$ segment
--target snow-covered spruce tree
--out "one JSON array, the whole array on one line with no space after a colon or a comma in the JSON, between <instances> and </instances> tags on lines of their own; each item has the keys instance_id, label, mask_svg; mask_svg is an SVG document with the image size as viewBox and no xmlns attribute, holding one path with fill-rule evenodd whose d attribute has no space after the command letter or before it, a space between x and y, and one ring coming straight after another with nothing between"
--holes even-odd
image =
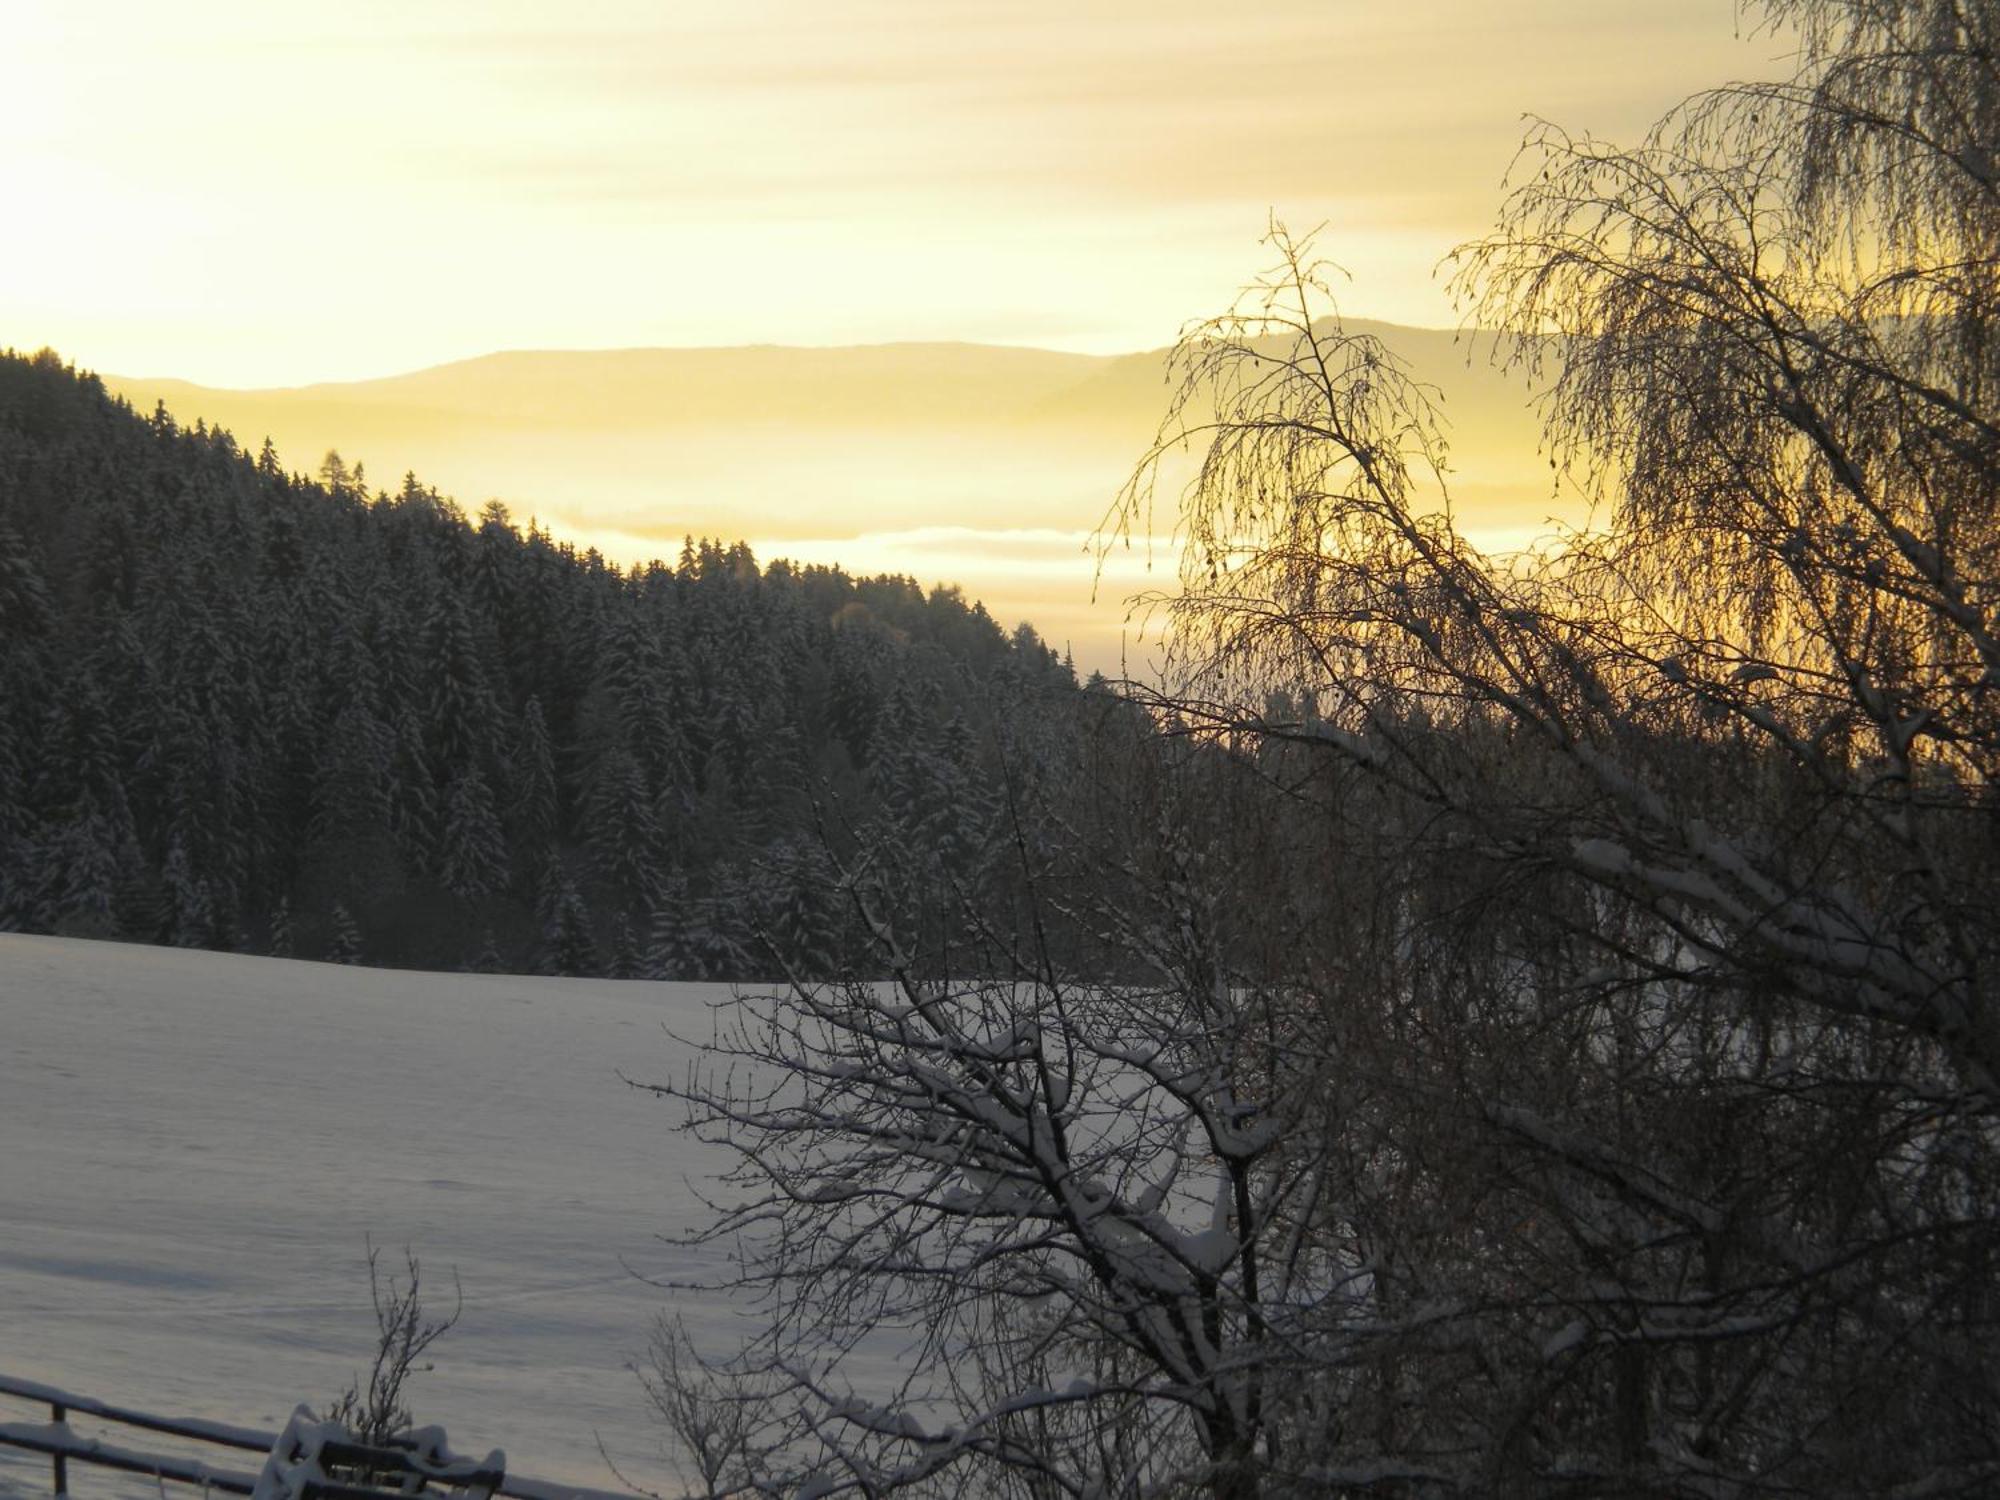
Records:
<instances>
[{"instance_id":1,"label":"snow-covered spruce tree","mask_svg":"<svg viewBox=\"0 0 2000 1500\"><path fill-rule=\"evenodd\" d=\"M42 715L27 711L26 705L44 702L49 679L48 640L55 620L47 588L20 536L0 518L0 702L8 710L0 713L0 866L16 873L13 879L0 883L0 932L33 923L41 917L35 892L43 883L39 873L42 862L30 797L33 770L41 764Z\"/></svg>"},{"instance_id":2,"label":"snow-covered spruce tree","mask_svg":"<svg viewBox=\"0 0 2000 1500\"><path fill-rule=\"evenodd\" d=\"M630 917L620 912L613 921L610 954L606 977L623 980L642 978L643 961L639 943Z\"/></svg>"},{"instance_id":3,"label":"snow-covered spruce tree","mask_svg":"<svg viewBox=\"0 0 2000 1500\"><path fill-rule=\"evenodd\" d=\"M837 887L836 870L819 846L787 841L776 846L759 864L753 877L760 898L756 917L759 957L778 966L778 972L823 977L847 971L842 961L842 900Z\"/></svg>"},{"instance_id":4,"label":"snow-covered spruce tree","mask_svg":"<svg viewBox=\"0 0 2000 1500\"><path fill-rule=\"evenodd\" d=\"M673 723L668 697L672 679L659 628L635 603L622 612L612 625L601 669L602 686L615 710L616 738L637 763L648 797L656 801L667 788L687 780L685 749Z\"/></svg>"},{"instance_id":5,"label":"snow-covered spruce tree","mask_svg":"<svg viewBox=\"0 0 2000 1500\"><path fill-rule=\"evenodd\" d=\"M543 913L543 925L536 970L545 975L564 977L588 977L598 972L598 951L590 914L577 885L560 859L552 859L544 874L540 906Z\"/></svg>"},{"instance_id":6,"label":"snow-covered spruce tree","mask_svg":"<svg viewBox=\"0 0 2000 1500\"><path fill-rule=\"evenodd\" d=\"M394 736L375 710L375 680L358 648L348 651L344 664L357 675L340 683L345 701L331 721L315 772L307 847L302 864L304 893L301 915L336 899L339 892L366 889L395 891L404 881L394 829Z\"/></svg>"},{"instance_id":7,"label":"snow-covered spruce tree","mask_svg":"<svg viewBox=\"0 0 2000 1500\"><path fill-rule=\"evenodd\" d=\"M553 851L558 819L556 776L549 735L540 699L531 695L523 711L507 778L512 794L508 815L514 838L517 873L531 875L541 870Z\"/></svg>"},{"instance_id":8,"label":"snow-covered spruce tree","mask_svg":"<svg viewBox=\"0 0 2000 1500\"><path fill-rule=\"evenodd\" d=\"M468 972L482 974L499 974L505 972L506 968L494 930L489 927L482 931L479 947L464 966Z\"/></svg>"},{"instance_id":9,"label":"snow-covered spruce tree","mask_svg":"<svg viewBox=\"0 0 2000 1500\"><path fill-rule=\"evenodd\" d=\"M897 912L911 947L941 956L943 935L961 920L969 895L984 894L996 852L994 838L1002 803L989 782L973 734L959 715L939 723L936 703L921 703L909 683L896 683L882 712L884 745L870 769L869 782L879 804L875 842L878 856L900 867L907 904Z\"/></svg>"},{"instance_id":10,"label":"snow-covered spruce tree","mask_svg":"<svg viewBox=\"0 0 2000 1500\"><path fill-rule=\"evenodd\" d=\"M644 773L636 756L621 747L603 754L593 771L585 813L592 869L597 878L617 891L634 896L643 904L653 899L664 864L664 845L651 794L647 790Z\"/></svg>"},{"instance_id":11,"label":"snow-covered spruce tree","mask_svg":"<svg viewBox=\"0 0 2000 1500\"><path fill-rule=\"evenodd\" d=\"M391 821L396 843L396 859L404 870L430 873L436 856L440 828L440 809L434 770L428 756L422 721L415 707L407 702L389 727L392 752L390 763Z\"/></svg>"},{"instance_id":12,"label":"snow-covered spruce tree","mask_svg":"<svg viewBox=\"0 0 2000 1500\"><path fill-rule=\"evenodd\" d=\"M470 770L485 770L500 742L501 717L470 619L464 591L452 590L437 594L424 627L425 757L442 796Z\"/></svg>"},{"instance_id":13,"label":"snow-covered spruce tree","mask_svg":"<svg viewBox=\"0 0 2000 1500\"><path fill-rule=\"evenodd\" d=\"M363 951L361 933L346 905L336 900L331 909L329 937L326 952L326 961L337 964L352 965L360 963Z\"/></svg>"},{"instance_id":14,"label":"snow-covered spruce tree","mask_svg":"<svg viewBox=\"0 0 2000 1500\"><path fill-rule=\"evenodd\" d=\"M216 914L208 883L195 872L183 843L176 837L170 844L163 866L162 878L163 894L160 939L173 946L191 948L213 946Z\"/></svg>"},{"instance_id":15,"label":"snow-covered spruce tree","mask_svg":"<svg viewBox=\"0 0 2000 1500\"><path fill-rule=\"evenodd\" d=\"M438 857L438 876L447 889L462 899L474 899L505 887L507 875L507 853L503 832L486 782L476 765L470 765L452 781L448 792Z\"/></svg>"},{"instance_id":16,"label":"snow-covered spruce tree","mask_svg":"<svg viewBox=\"0 0 2000 1500\"><path fill-rule=\"evenodd\" d=\"M69 696L52 705L45 724L45 771L34 790L41 817L38 857L22 863L40 873L22 883L47 923L79 935L113 936L120 928L115 909L122 879L134 856L135 832L125 783L127 767L112 714L93 677L80 672Z\"/></svg>"},{"instance_id":17,"label":"snow-covered spruce tree","mask_svg":"<svg viewBox=\"0 0 2000 1500\"><path fill-rule=\"evenodd\" d=\"M690 928L695 918L694 906L690 899L684 874L676 869L661 882L660 890L648 912L645 941L639 964L639 977L654 980L691 980L705 977L700 969Z\"/></svg>"},{"instance_id":18,"label":"snow-covered spruce tree","mask_svg":"<svg viewBox=\"0 0 2000 1500\"><path fill-rule=\"evenodd\" d=\"M754 873L727 863L710 870L710 889L688 901L684 945L692 966L692 977L719 979L750 973L759 953L750 917L759 903L759 888Z\"/></svg>"}]
</instances>

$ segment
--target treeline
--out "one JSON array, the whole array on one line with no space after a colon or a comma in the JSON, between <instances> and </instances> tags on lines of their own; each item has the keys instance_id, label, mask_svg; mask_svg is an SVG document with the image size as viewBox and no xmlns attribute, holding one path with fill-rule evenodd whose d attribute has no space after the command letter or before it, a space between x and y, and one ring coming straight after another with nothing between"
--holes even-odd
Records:
<instances>
[{"instance_id":1,"label":"treeline","mask_svg":"<svg viewBox=\"0 0 2000 1500\"><path fill-rule=\"evenodd\" d=\"M684 978L743 978L795 967L822 974L859 959L866 944L828 866L842 849L888 841L923 851L936 885L976 881L969 851L990 842L1003 731L1080 697L1071 669L1025 626L1010 635L955 590L755 560L747 546L688 541L676 561L623 571L489 505L474 519L413 476L386 493L330 454L315 480L286 472L268 443L253 457L228 433L137 414L50 354L0 359L0 927L396 965Z\"/></svg>"}]
</instances>

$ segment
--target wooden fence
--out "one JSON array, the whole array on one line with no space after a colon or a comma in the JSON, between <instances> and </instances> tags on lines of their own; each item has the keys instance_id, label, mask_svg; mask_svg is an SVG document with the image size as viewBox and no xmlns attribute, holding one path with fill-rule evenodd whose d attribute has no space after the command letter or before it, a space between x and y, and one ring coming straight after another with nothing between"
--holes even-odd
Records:
<instances>
[{"instance_id":1,"label":"wooden fence","mask_svg":"<svg viewBox=\"0 0 2000 1500\"><path fill-rule=\"evenodd\" d=\"M52 1463L53 1494L68 1496L68 1465L73 1461L236 1495L252 1494L263 1459L277 1440L278 1433L199 1419L165 1417L126 1408L36 1382L0 1374L0 1396L50 1408L49 1422L0 1422L0 1445L48 1455ZM259 1455L244 1466L231 1467L177 1455L145 1451L77 1433L68 1425L71 1415L171 1436L188 1442ZM514 1500L633 1500L633 1495L577 1487L509 1473L496 1493Z\"/></svg>"}]
</instances>

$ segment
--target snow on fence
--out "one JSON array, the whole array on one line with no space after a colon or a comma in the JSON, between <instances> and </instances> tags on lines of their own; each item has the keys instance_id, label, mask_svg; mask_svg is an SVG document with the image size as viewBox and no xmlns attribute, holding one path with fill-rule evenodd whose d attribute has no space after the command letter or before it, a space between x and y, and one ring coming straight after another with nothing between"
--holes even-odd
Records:
<instances>
[{"instance_id":1,"label":"snow on fence","mask_svg":"<svg viewBox=\"0 0 2000 1500\"><path fill-rule=\"evenodd\" d=\"M74 1461L246 1497L255 1491L261 1462L242 1468L220 1466L193 1458L126 1447L75 1432L68 1423L72 1414L161 1434L190 1442L267 1455L278 1441L278 1433L199 1419L165 1417L122 1407L37 1382L0 1374L0 1396L49 1407L49 1422L0 1422L0 1445L50 1455L55 1496L68 1496L68 1463ZM514 1500L632 1500L631 1496L507 1473L494 1493Z\"/></svg>"}]
</instances>

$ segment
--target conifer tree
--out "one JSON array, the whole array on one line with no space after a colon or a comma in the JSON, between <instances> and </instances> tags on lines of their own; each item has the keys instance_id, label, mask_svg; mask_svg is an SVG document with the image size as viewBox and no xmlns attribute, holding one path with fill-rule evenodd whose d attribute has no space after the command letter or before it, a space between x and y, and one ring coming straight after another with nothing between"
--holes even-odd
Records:
<instances>
[{"instance_id":1,"label":"conifer tree","mask_svg":"<svg viewBox=\"0 0 2000 1500\"><path fill-rule=\"evenodd\" d=\"M439 877L448 890L464 899L473 899L503 887L506 879L507 853L503 834L486 783L477 766L468 766L453 782L449 790L438 862Z\"/></svg>"},{"instance_id":2,"label":"conifer tree","mask_svg":"<svg viewBox=\"0 0 2000 1500\"><path fill-rule=\"evenodd\" d=\"M396 720L393 735L392 777L390 781L392 823L402 864L410 870L428 873L433 867L439 835L439 806L422 727L414 706L406 705Z\"/></svg>"},{"instance_id":3,"label":"conifer tree","mask_svg":"<svg viewBox=\"0 0 2000 1500\"><path fill-rule=\"evenodd\" d=\"M637 761L649 795L655 798L684 776L685 753L674 730L668 702L670 683L657 631L636 602L622 610L611 630L600 684L615 708L617 742Z\"/></svg>"},{"instance_id":4,"label":"conifer tree","mask_svg":"<svg viewBox=\"0 0 2000 1500\"><path fill-rule=\"evenodd\" d=\"M944 724L938 738L938 776L931 789L936 802L928 811L927 833L934 839L941 860L950 874L968 885L980 878L992 836L1000 818L1000 800L978 755L974 734L962 711L954 711Z\"/></svg>"},{"instance_id":5,"label":"conifer tree","mask_svg":"<svg viewBox=\"0 0 2000 1500\"><path fill-rule=\"evenodd\" d=\"M482 930L479 948L465 966L469 972L484 974L497 974L505 972L506 965L501 955L494 931L490 926Z\"/></svg>"},{"instance_id":6,"label":"conifer tree","mask_svg":"<svg viewBox=\"0 0 2000 1500\"><path fill-rule=\"evenodd\" d=\"M360 962L362 954L362 938L359 928L344 902L336 901L331 909L330 920L330 933L326 956L327 961L338 964L355 965Z\"/></svg>"},{"instance_id":7,"label":"conifer tree","mask_svg":"<svg viewBox=\"0 0 2000 1500\"><path fill-rule=\"evenodd\" d=\"M330 492L337 496L345 495L349 491L352 481L347 465L337 450L329 449L324 455L318 471L319 482ZM161 402L157 417L166 417L164 403Z\"/></svg>"},{"instance_id":8,"label":"conifer tree","mask_svg":"<svg viewBox=\"0 0 2000 1500\"><path fill-rule=\"evenodd\" d=\"M48 919L59 931L90 936L116 936L119 928L114 909L122 874L122 853L127 843L94 805L66 823L45 833L45 859L51 880L46 892ZM181 945L198 947L208 941L205 933Z\"/></svg>"},{"instance_id":9,"label":"conifer tree","mask_svg":"<svg viewBox=\"0 0 2000 1500\"><path fill-rule=\"evenodd\" d=\"M440 785L447 787L467 770L483 766L498 740L499 714L462 597L457 588L442 588L435 596L425 630L425 657L429 680L425 747L428 766Z\"/></svg>"},{"instance_id":10,"label":"conifer tree","mask_svg":"<svg viewBox=\"0 0 2000 1500\"><path fill-rule=\"evenodd\" d=\"M598 973L598 959L588 911L582 896L566 868L558 861L552 861L545 875L542 905L545 915L537 970L547 976L584 977Z\"/></svg>"},{"instance_id":11,"label":"conifer tree","mask_svg":"<svg viewBox=\"0 0 2000 1500\"><path fill-rule=\"evenodd\" d=\"M787 974L809 982L834 978L839 972L839 931L831 909L834 896L833 873L823 860L814 859L812 846L786 844L767 860L764 871L767 885L775 898L759 927L764 946Z\"/></svg>"},{"instance_id":12,"label":"conifer tree","mask_svg":"<svg viewBox=\"0 0 2000 1500\"><path fill-rule=\"evenodd\" d=\"M87 669L78 673L68 696L57 701L48 717L47 750L36 798L41 815L36 857L23 860L29 871L23 885L38 893L33 899L41 924L81 922L84 929L106 936L116 930L112 907L125 863L135 841L134 823L125 789L127 768L110 708Z\"/></svg>"},{"instance_id":13,"label":"conifer tree","mask_svg":"<svg viewBox=\"0 0 2000 1500\"><path fill-rule=\"evenodd\" d=\"M801 734L782 702L774 698L762 704L748 733L737 832L758 847L786 840L791 831L802 827L806 820L802 814L809 801L806 792L805 753Z\"/></svg>"},{"instance_id":14,"label":"conifer tree","mask_svg":"<svg viewBox=\"0 0 2000 1500\"><path fill-rule=\"evenodd\" d=\"M688 959L689 977L710 979L737 978L769 966L761 960L753 927L763 887L740 867L725 860L711 874L711 885L707 894L690 902L682 940Z\"/></svg>"},{"instance_id":15,"label":"conifer tree","mask_svg":"<svg viewBox=\"0 0 2000 1500\"><path fill-rule=\"evenodd\" d=\"M558 816L556 776L548 729L539 697L530 696L522 713L509 775L513 800L509 814L516 843L517 869L537 872L546 863L554 847Z\"/></svg>"},{"instance_id":16,"label":"conifer tree","mask_svg":"<svg viewBox=\"0 0 2000 1500\"><path fill-rule=\"evenodd\" d=\"M705 977L688 940L692 912L685 875L676 868L661 881L659 891L649 909L645 945L640 958L639 971L642 977L654 980L687 980Z\"/></svg>"},{"instance_id":17,"label":"conifer tree","mask_svg":"<svg viewBox=\"0 0 2000 1500\"><path fill-rule=\"evenodd\" d=\"M735 851L741 842L734 771L727 752L719 745L709 753L702 769L701 782L686 824L683 846L690 861L707 865Z\"/></svg>"},{"instance_id":18,"label":"conifer tree","mask_svg":"<svg viewBox=\"0 0 2000 1500\"><path fill-rule=\"evenodd\" d=\"M652 899L663 863L662 838L642 770L635 757L622 748L611 751L599 761L588 805L588 835L593 867L600 878L646 902Z\"/></svg>"},{"instance_id":19,"label":"conifer tree","mask_svg":"<svg viewBox=\"0 0 2000 1500\"><path fill-rule=\"evenodd\" d=\"M364 878L383 883L394 881L398 860L392 793L395 773L394 736L375 714L366 684L357 684L357 690L333 718L315 774L308 864L317 882L339 889Z\"/></svg>"},{"instance_id":20,"label":"conifer tree","mask_svg":"<svg viewBox=\"0 0 2000 1500\"><path fill-rule=\"evenodd\" d=\"M170 945L189 948L212 946L216 933L216 918L212 899L207 883L196 873L182 841L176 836L171 842L163 866L164 907L161 937Z\"/></svg>"},{"instance_id":21,"label":"conifer tree","mask_svg":"<svg viewBox=\"0 0 2000 1500\"><path fill-rule=\"evenodd\" d=\"M50 604L41 580L17 535L0 523L0 870L11 872L12 879L0 879L0 931L33 922L33 903L29 893L32 866L41 863L31 835L36 821L30 802L30 788L45 759L41 744L41 716L26 711L25 705L44 701L48 680L43 641L51 622Z\"/></svg>"},{"instance_id":22,"label":"conifer tree","mask_svg":"<svg viewBox=\"0 0 2000 1500\"><path fill-rule=\"evenodd\" d=\"M614 921L612 952L608 973L611 978L628 980L642 977L642 959L631 919L627 914L621 912Z\"/></svg>"}]
</instances>

